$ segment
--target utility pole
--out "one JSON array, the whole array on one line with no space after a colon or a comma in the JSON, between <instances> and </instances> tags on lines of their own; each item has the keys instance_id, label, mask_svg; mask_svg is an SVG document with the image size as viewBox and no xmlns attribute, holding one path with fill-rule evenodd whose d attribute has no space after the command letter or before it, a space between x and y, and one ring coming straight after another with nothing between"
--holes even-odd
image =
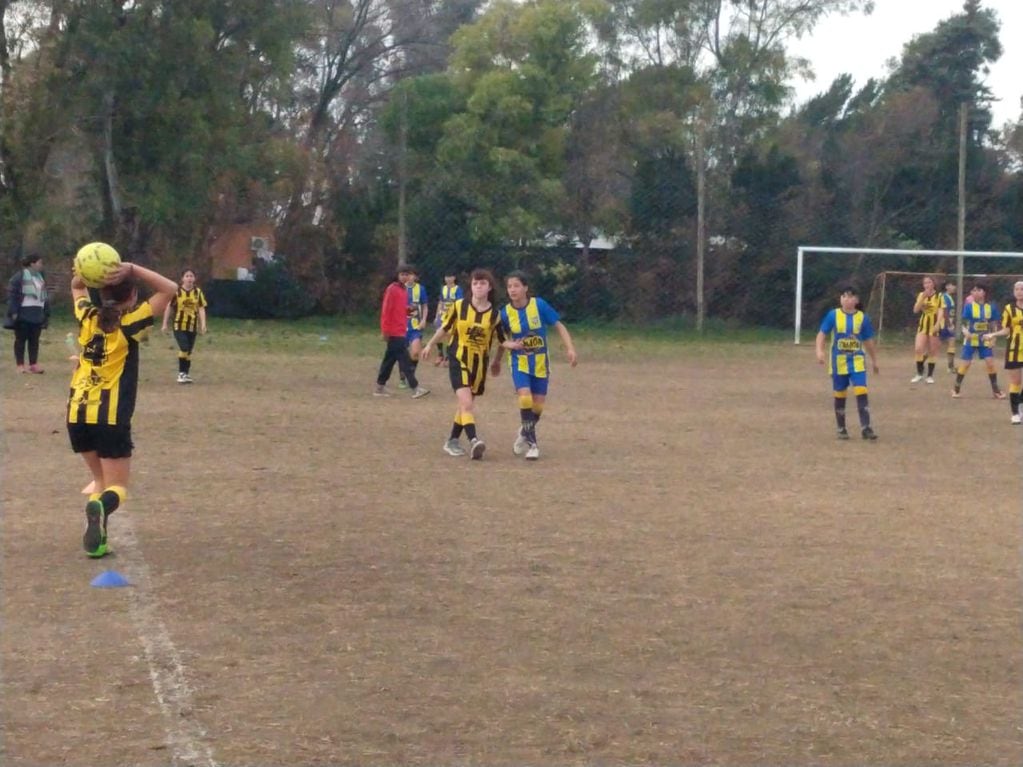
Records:
<instances>
[{"instance_id":1,"label":"utility pole","mask_svg":"<svg viewBox=\"0 0 1023 767\"><path fill-rule=\"evenodd\" d=\"M697 168L697 216L696 249L697 271L696 279L697 307L696 328L699 333L703 333L705 313L704 289L705 247L706 243L705 228L705 128L706 122L702 108L698 117L696 128L696 146L695 157Z\"/></svg>"},{"instance_id":2,"label":"utility pole","mask_svg":"<svg viewBox=\"0 0 1023 767\"><path fill-rule=\"evenodd\" d=\"M400 124L399 133L400 138L399 149L399 165L398 230L398 266L408 263L406 208L407 160L408 117L407 110L407 90L403 88L401 96Z\"/></svg>"},{"instance_id":3,"label":"utility pole","mask_svg":"<svg viewBox=\"0 0 1023 767\"><path fill-rule=\"evenodd\" d=\"M958 170L958 215L957 248L959 252L957 258L957 294L960 305L964 298L964 264L966 205L966 161L968 116L969 104L965 101L960 104L959 121L959 147Z\"/></svg>"}]
</instances>

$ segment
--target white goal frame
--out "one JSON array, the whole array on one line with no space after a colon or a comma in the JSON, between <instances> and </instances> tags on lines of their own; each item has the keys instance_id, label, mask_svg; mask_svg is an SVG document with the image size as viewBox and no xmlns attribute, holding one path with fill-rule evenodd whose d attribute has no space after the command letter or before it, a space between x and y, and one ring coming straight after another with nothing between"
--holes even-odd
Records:
<instances>
[{"instance_id":1,"label":"white goal frame","mask_svg":"<svg viewBox=\"0 0 1023 767\"><path fill-rule=\"evenodd\" d=\"M864 255L891 255L912 257L933 256L972 258L1023 258L1023 252L988 251L929 250L893 249L811 246L799 246L797 250L794 326L794 343L799 346L801 333L803 302L804 261L807 254ZM965 268L958 265L954 274L958 277L961 293L961 284Z\"/></svg>"}]
</instances>

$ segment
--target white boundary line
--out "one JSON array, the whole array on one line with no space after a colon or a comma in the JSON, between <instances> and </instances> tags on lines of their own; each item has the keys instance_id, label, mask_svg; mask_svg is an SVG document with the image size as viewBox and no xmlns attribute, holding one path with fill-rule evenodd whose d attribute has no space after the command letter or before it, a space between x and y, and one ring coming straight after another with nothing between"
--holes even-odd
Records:
<instances>
[{"instance_id":1,"label":"white boundary line","mask_svg":"<svg viewBox=\"0 0 1023 767\"><path fill-rule=\"evenodd\" d=\"M119 550L129 554L122 570L131 585L127 589L131 614L144 650L155 695L167 725L167 740L173 764L191 767L218 767L208 741L207 734L196 718L192 701L192 690L186 679L185 669L179 653L158 613L156 603L149 597L153 592L152 581L138 542L131 514L118 513L113 517Z\"/></svg>"}]
</instances>

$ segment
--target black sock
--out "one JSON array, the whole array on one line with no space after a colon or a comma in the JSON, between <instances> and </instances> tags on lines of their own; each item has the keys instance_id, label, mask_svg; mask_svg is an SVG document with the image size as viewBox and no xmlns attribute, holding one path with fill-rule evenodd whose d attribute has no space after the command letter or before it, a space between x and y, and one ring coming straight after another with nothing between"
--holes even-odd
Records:
<instances>
[{"instance_id":1,"label":"black sock","mask_svg":"<svg viewBox=\"0 0 1023 767\"><path fill-rule=\"evenodd\" d=\"M111 487L101 493L99 499L103 505L106 515L109 515L116 511L122 500L122 494L118 492L118 488Z\"/></svg>"},{"instance_id":2,"label":"black sock","mask_svg":"<svg viewBox=\"0 0 1023 767\"><path fill-rule=\"evenodd\" d=\"M1010 392L1009 397L1011 414L1018 415L1021 396L1019 392Z\"/></svg>"},{"instance_id":3,"label":"black sock","mask_svg":"<svg viewBox=\"0 0 1023 767\"><path fill-rule=\"evenodd\" d=\"M464 425L464 429L467 437L470 441L477 439L477 436L475 423L472 423Z\"/></svg>"},{"instance_id":4,"label":"black sock","mask_svg":"<svg viewBox=\"0 0 1023 767\"><path fill-rule=\"evenodd\" d=\"M870 414L867 394L858 394L856 396L858 412L861 426L863 429L870 427Z\"/></svg>"},{"instance_id":5,"label":"black sock","mask_svg":"<svg viewBox=\"0 0 1023 767\"><path fill-rule=\"evenodd\" d=\"M949 370L954 370L955 368L954 362L955 358L954 352L947 353L948 367Z\"/></svg>"},{"instance_id":6,"label":"black sock","mask_svg":"<svg viewBox=\"0 0 1023 767\"><path fill-rule=\"evenodd\" d=\"M922 376L924 372L924 361L921 359L916 361L916 369L918 375Z\"/></svg>"},{"instance_id":7,"label":"black sock","mask_svg":"<svg viewBox=\"0 0 1023 767\"><path fill-rule=\"evenodd\" d=\"M834 398L834 408L838 429L846 429L846 402L844 398Z\"/></svg>"},{"instance_id":8,"label":"black sock","mask_svg":"<svg viewBox=\"0 0 1023 767\"><path fill-rule=\"evenodd\" d=\"M455 422L452 427L450 435L450 439L455 440L459 439L463 430L462 424Z\"/></svg>"},{"instance_id":9,"label":"black sock","mask_svg":"<svg viewBox=\"0 0 1023 767\"><path fill-rule=\"evenodd\" d=\"M520 408L520 414L523 436L530 442L535 442L535 428L536 418L531 408Z\"/></svg>"},{"instance_id":10,"label":"black sock","mask_svg":"<svg viewBox=\"0 0 1023 767\"><path fill-rule=\"evenodd\" d=\"M935 371L936 363L932 362L928 362L928 371L927 373L928 377L933 377L934 371Z\"/></svg>"},{"instance_id":11,"label":"black sock","mask_svg":"<svg viewBox=\"0 0 1023 767\"><path fill-rule=\"evenodd\" d=\"M997 381L997 373L989 373L989 379L993 393L998 393L1000 390Z\"/></svg>"},{"instance_id":12,"label":"black sock","mask_svg":"<svg viewBox=\"0 0 1023 767\"><path fill-rule=\"evenodd\" d=\"M954 386L956 392L959 392L962 383L965 377L965 373L961 372L957 372L956 379Z\"/></svg>"}]
</instances>

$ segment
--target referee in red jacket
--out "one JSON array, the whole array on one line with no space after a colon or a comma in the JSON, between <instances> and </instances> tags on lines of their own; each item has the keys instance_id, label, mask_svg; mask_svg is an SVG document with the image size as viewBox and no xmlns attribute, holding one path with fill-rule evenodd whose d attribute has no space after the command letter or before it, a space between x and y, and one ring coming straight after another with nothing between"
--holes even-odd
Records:
<instances>
[{"instance_id":1,"label":"referee in red jacket","mask_svg":"<svg viewBox=\"0 0 1023 767\"><path fill-rule=\"evenodd\" d=\"M408 313L408 297L407 284L413 273L411 267L406 266L399 269L397 275L384 291L380 319L382 337L386 343L385 353L379 369L374 395L384 397L391 395L385 388L396 363L412 391L411 397L416 400L429 394L430 390L420 386L415 374L415 367L408 352L408 343L406 337L406 329Z\"/></svg>"}]
</instances>

